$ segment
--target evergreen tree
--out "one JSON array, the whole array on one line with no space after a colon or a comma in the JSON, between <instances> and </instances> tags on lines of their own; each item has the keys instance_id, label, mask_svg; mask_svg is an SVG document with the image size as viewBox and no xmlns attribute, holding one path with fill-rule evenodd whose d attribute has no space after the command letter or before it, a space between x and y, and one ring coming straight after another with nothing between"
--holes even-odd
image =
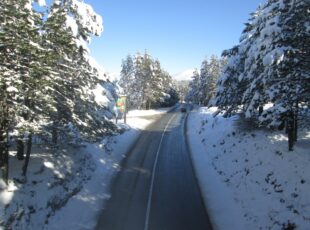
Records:
<instances>
[{"instance_id":1,"label":"evergreen tree","mask_svg":"<svg viewBox=\"0 0 310 230\"><path fill-rule=\"evenodd\" d=\"M145 52L143 59L142 70L141 81L143 85L142 95L143 101L143 108L148 109L150 109L153 102L154 104L155 100L155 99L158 88L157 76L155 72L155 69L154 62L151 56Z\"/></svg>"},{"instance_id":2,"label":"evergreen tree","mask_svg":"<svg viewBox=\"0 0 310 230\"><path fill-rule=\"evenodd\" d=\"M145 108L145 91L147 80L147 76L145 76L145 70L144 68L146 67L145 63L144 58L140 53L137 53L134 60L135 70L135 79L136 89L137 89L134 95L135 96L134 101L135 99L135 106L138 110L139 109Z\"/></svg>"},{"instance_id":3,"label":"evergreen tree","mask_svg":"<svg viewBox=\"0 0 310 230\"><path fill-rule=\"evenodd\" d=\"M224 73L219 82L219 88L217 92L216 104L222 108L227 107L234 111L238 105L242 105L244 111L247 117L258 118L261 124L265 124L271 127L276 127L283 128L285 121L289 135L289 149L292 150L293 143L297 140L297 121L299 108L301 104L309 107L309 86L310 82L309 77L309 14L310 2L299 0L269 0L263 5L259 7L247 24L238 46L228 58L228 64L224 69ZM264 106L269 103L269 108L264 110ZM239 89L236 94L232 93L234 89ZM233 100L232 105L229 105L229 100ZM238 95L242 95L242 101ZM237 69L239 71L231 71Z\"/></svg>"},{"instance_id":4,"label":"evergreen tree","mask_svg":"<svg viewBox=\"0 0 310 230\"><path fill-rule=\"evenodd\" d=\"M204 58L206 59L202 62L200 70L200 80L198 88L199 93L198 94L198 100L201 104L206 105L208 100L207 101L208 95L208 88L207 83L209 79L208 78L210 77L209 70L210 66L208 58Z\"/></svg>"},{"instance_id":5,"label":"evergreen tree","mask_svg":"<svg viewBox=\"0 0 310 230\"><path fill-rule=\"evenodd\" d=\"M98 104L95 99L94 90L99 84L105 84L98 79L101 73L91 60L87 47L91 35L100 35L103 29L101 17L95 13L90 5L78 0L69 0L55 1L42 12L37 11L39 7L43 6L45 1L38 1L40 6L32 8L32 0L5 0L0 2L0 62L0 86L1 90L0 101L1 110L0 117L0 165L7 165L8 157L8 133L13 132L17 138L18 158L23 159L23 140L27 140L28 145L23 173L25 176L31 150L32 136L52 133L53 141L57 142L57 133L64 132L69 138L73 129L83 136L88 138L94 138L116 129L100 111L107 111L108 107ZM52 131L46 128L49 124ZM100 80L108 83L108 79Z\"/></svg>"},{"instance_id":6,"label":"evergreen tree","mask_svg":"<svg viewBox=\"0 0 310 230\"><path fill-rule=\"evenodd\" d=\"M43 27L43 37L44 45L49 51L46 61L51 68L50 77L50 95L52 95L54 103L53 110L49 112L50 118L53 122L51 127L52 131L53 141L56 145L58 138L58 133L63 131L68 132L62 128L70 124L79 129L81 135L88 138L94 138L103 134L108 130L113 128L109 121L103 117L97 112L100 107L94 99L93 91L99 83L98 70L91 64L88 52L87 45L91 35L100 35L102 28L102 19L94 12L90 6L80 1L74 0L70 1L57 1L52 6L47 19Z\"/></svg>"},{"instance_id":7,"label":"evergreen tree","mask_svg":"<svg viewBox=\"0 0 310 230\"><path fill-rule=\"evenodd\" d=\"M226 115L230 115L239 110L242 103L242 99L244 91L246 90L247 84L244 80L243 82L242 74L244 66L244 56L241 52L240 48L241 47L237 46L229 50L225 50L222 55L223 57L227 59L227 64L223 67L221 75L217 83L216 93L214 99L211 103L211 105L215 105L226 112Z\"/></svg>"},{"instance_id":8,"label":"evergreen tree","mask_svg":"<svg viewBox=\"0 0 310 230\"><path fill-rule=\"evenodd\" d=\"M213 54L209 60L209 58L205 58L201 65L200 72L199 74L198 70L194 71L193 75L192 80L189 85L190 89L187 99L195 103L203 105L207 105L211 99L215 96L216 88L216 84L220 75L220 71L222 66L224 62L224 59L220 59L218 58L214 55Z\"/></svg>"},{"instance_id":9,"label":"evergreen tree","mask_svg":"<svg viewBox=\"0 0 310 230\"><path fill-rule=\"evenodd\" d=\"M128 96L127 98L129 106L129 109L135 108L139 109L143 108L148 109L160 106L166 100L170 97L169 92L173 92L170 89L172 85L172 79L170 75L165 71L161 67L160 61L155 59L145 51L144 55L137 53L134 58L128 56L122 63L121 78L119 83Z\"/></svg>"},{"instance_id":10,"label":"evergreen tree","mask_svg":"<svg viewBox=\"0 0 310 230\"><path fill-rule=\"evenodd\" d=\"M189 81L173 81L173 86L176 90L179 96L180 101L185 101L187 95L189 91Z\"/></svg>"},{"instance_id":11,"label":"evergreen tree","mask_svg":"<svg viewBox=\"0 0 310 230\"><path fill-rule=\"evenodd\" d=\"M164 71L161 67L159 60L154 60L152 66L153 64L153 77L152 77L150 86L149 91L151 91L151 95L150 104L149 108L159 106L161 102L163 102L166 95L170 98L170 94L168 94L169 89L171 86L171 77L168 72Z\"/></svg>"},{"instance_id":12,"label":"evergreen tree","mask_svg":"<svg viewBox=\"0 0 310 230\"><path fill-rule=\"evenodd\" d=\"M189 84L189 87L190 89L186 97L186 101L187 101L198 104L201 103L199 96L200 80L200 75L197 69L193 72L192 80Z\"/></svg>"},{"instance_id":13,"label":"evergreen tree","mask_svg":"<svg viewBox=\"0 0 310 230\"><path fill-rule=\"evenodd\" d=\"M125 60L122 60L122 67L120 75L121 77L119 81L119 84L122 88L124 93L127 97L127 108L129 109L134 108L135 92L139 91L138 90L135 83L135 70L134 63L133 59L131 55L128 55Z\"/></svg>"},{"instance_id":14,"label":"evergreen tree","mask_svg":"<svg viewBox=\"0 0 310 230\"><path fill-rule=\"evenodd\" d=\"M207 94L205 100L206 101L205 104L208 104L212 97L213 98L215 95L216 89L216 85L219 78L224 60L218 58L217 56L213 55L212 55L210 59L209 70L209 74L207 78L206 84L206 88Z\"/></svg>"},{"instance_id":15,"label":"evergreen tree","mask_svg":"<svg viewBox=\"0 0 310 230\"><path fill-rule=\"evenodd\" d=\"M0 9L1 31L0 35L1 45L0 49L1 55L1 71L0 85L2 90L1 105L3 112L3 116L7 116L3 121L1 127L1 143L5 140L9 131L16 131L17 136L23 137L25 133L28 141L28 153L31 149L31 133L35 132L39 132L42 115L43 106L46 101L43 93L41 89L41 76L46 72L46 68L39 62L46 52L40 45L40 40L39 27L41 20L40 15L32 9L30 1L9 1L2 1ZM19 159L23 159L23 152L18 152ZM3 152L3 148L1 148L0 152ZM7 153L7 149L4 151Z\"/></svg>"}]
</instances>

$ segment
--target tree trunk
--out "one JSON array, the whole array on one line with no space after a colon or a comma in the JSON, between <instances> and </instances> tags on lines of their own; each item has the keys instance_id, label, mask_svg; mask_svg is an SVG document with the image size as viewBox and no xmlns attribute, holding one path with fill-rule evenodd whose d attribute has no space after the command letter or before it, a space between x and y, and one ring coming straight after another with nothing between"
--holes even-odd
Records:
<instances>
[{"instance_id":1,"label":"tree trunk","mask_svg":"<svg viewBox=\"0 0 310 230\"><path fill-rule=\"evenodd\" d=\"M294 142L297 142L298 134L297 136L298 129L297 114L295 114L294 119L294 137L293 138Z\"/></svg>"},{"instance_id":2,"label":"tree trunk","mask_svg":"<svg viewBox=\"0 0 310 230\"><path fill-rule=\"evenodd\" d=\"M259 106L259 115L261 115L262 114L264 110L263 111L263 106Z\"/></svg>"},{"instance_id":3,"label":"tree trunk","mask_svg":"<svg viewBox=\"0 0 310 230\"><path fill-rule=\"evenodd\" d=\"M55 122L53 122L52 133L52 144L56 146L58 142L58 135L57 128L58 124Z\"/></svg>"},{"instance_id":4,"label":"tree trunk","mask_svg":"<svg viewBox=\"0 0 310 230\"><path fill-rule=\"evenodd\" d=\"M288 116L287 127L288 141L288 147L289 151L293 151L294 141L294 117L293 112L290 112Z\"/></svg>"},{"instance_id":5,"label":"tree trunk","mask_svg":"<svg viewBox=\"0 0 310 230\"><path fill-rule=\"evenodd\" d=\"M7 128L6 135L5 151L4 163L5 161L5 166L3 175L5 183L8 185L9 173L9 150L8 135L9 137L8 133L8 129Z\"/></svg>"},{"instance_id":6,"label":"tree trunk","mask_svg":"<svg viewBox=\"0 0 310 230\"><path fill-rule=\"evenodd\" d=\"M2 172L3 180L4 180L6 184L8 184L9 160L9 153L8 149L7 138L6 134L0 134L0 167Z\"/></svg>"},{"instance_id":7,"label":"tree trunk","mask_svg":"<svg viewBox=\"0 0 310 230\"><path fill-rule=\"evenodd\" d=\"M22 140L23 139L17 139L17 148L16 146L17 150L17 155L16 155L18 160L23 160L24 158L24 144Z\"/></svg>"},{"instance_id":8,"label":"tree trunk","mask_svg":"<svg viewBox=\"0 0 310 230\"><path fill-rule=\"evenodd\" d=\"M6 184L8 184L9 170L9 155L8 136L9 123L8 114L8 107L7 102L8 101L4 100L0 104L0 109L1 107L0 114L0 170L1 168L3 178Z\"/></svg>"},{"instance_id":9,"label":"tree trunk","mask_svg":"<svg viewBox=\"0 0 310 230\"><path fill-rule=\"evenodd\" d=\"M299 111L298 104L298 99L296 102L296 109L294 115L294 142L297 142L298 136L298 109Z\"/></svg>"},{"instance_id":10,"label":"tree trunk","mask_svg":"<svg viewBox=\"0 0 310 230\"><path fill-rule=\"evenodd\" d=\"M148 104L148 110L152 109L151 108L151 101L149 99Z\"/></svg>"},{"instance_id":11,"label":"tree trunk","mask_svg":"<svg viewBox=\"0 0 310 230\"><path fill-rule=\"evenodd\" d=\"M27 148L25 161L24 165L22 169L23 172L22 173L23 176L26 176L28 166L30 158L31 151L32 147L32 134L30 133L28 137L27 144Z\"/></svg>"}]
</instances>

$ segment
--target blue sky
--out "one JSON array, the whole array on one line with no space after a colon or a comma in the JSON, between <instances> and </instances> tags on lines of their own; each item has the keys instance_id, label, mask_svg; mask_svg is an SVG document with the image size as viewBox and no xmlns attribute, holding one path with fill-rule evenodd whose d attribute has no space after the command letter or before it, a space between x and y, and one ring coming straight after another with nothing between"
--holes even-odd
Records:
<instances>
[{"instance_id":1,"label":"blue sky","mask_svg":"<svg viewBox=\"0 0 310 230\"><path fill-rule=\"evenodd\" d=\"M173 75L188 69L195 68L199 68L204 58L213 54L220 55L223 50L229 48L238 43L239 38L250 13L254 11L263 0L154 0L85 0L85 2L93 6L94 10L102 16L104 21L104 31L101 37L94 38L90 46L92 56L109 72L119 72L121 68L121 60L125 58L128 54L134 54L138 51L143 52L146 50L155 58L159 59L163 68Z\"/></svg>"}]
</instances>

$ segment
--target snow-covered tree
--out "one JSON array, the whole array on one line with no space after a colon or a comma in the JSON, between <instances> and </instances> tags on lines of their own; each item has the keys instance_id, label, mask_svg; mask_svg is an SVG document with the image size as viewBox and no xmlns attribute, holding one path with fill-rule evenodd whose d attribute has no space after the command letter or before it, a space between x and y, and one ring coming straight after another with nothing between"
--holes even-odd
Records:
<instances>
[{"instance_id":1,"label":"snow-covered tree","mask_svg":"<svg viewBox=\"0 0 310 230\"><path fill-rule=\"evenodd\" d=\"M142 95L142 104L143 108L148 109L146 108L150 109L151 105L151 104L155 99L155 95L157 86L156 81L156 77L154 69L154 64L152 58L146 51L142 58L142 62L140 66L141 69L137 71L141 74L137 76L140 80L143 86Z\"/></svg>"},{"instance_id":2,"label":"snow-covered tree","mask_svg":"<svg viewBox=\"0 0 310 230\"><path fill-rule=\"evenodd\" d=\"M125 58L127 59L122 60L122 67L120 75L121 77L119 81L119 85L122 87L123 91L124 94L127 95L127 105L128 109L134 108L135 104L134 105L135 97L135 92L137 92L138 91L137 86L135 80L135 70L134 63L133 59L131 55L129 55Z\"/></svg>"},{"instance_id":3,"label":"snow-covered tree","mask_svg":"<svg viewBox=\"0 0 310 230\"><path fill-rule=\"evenodd\" d=\"M175 93L169 89L172 87L172 79L168 72L164 71L162 68L160 63L158 59L154 61L153 62L153 75L150 87L150 89L148 89L152 91L152 96L150 101L149 108L152 107L156 107L154 106L159 105L163 102L164 102L165 98L169 98L173 95L168 94L171 92L172 94ZM168 100L168 101L172 102L169 100Z\"/></svg>"},{"instance_id":4,"label":"snow-covered tree","mask_svg":"<svg viewBox=\"0 0 310 230\"><path fill-rule=\"evenodd\" d=\"M166 107L175 105L180 99L179 94L178 88L177 84L173 81L171 75L167 72L161 69L161 71L159 71L159 81L160 85L156 99L156 104L157 104L162 107Z\"/></svg>"},{"instance_id":5,"label":"snow-covered tree","mask_svg":"<svg viewBox=\"0 0 310 230\"><path fill-rule=\"evenodd\" d=\"M7 159L7 148L8 132L13 133L17 137L18 157L23 159L23 144L20 139L28 140L27 156L24 171L25 175L29 159L32 135L52 134L54 142L57 143L57 134L61 131L66 132L67 136L72 135L73 128L84 137L90 138L107 133L116 128L106 118L102 110L109 110L108 106L99 104L95 101L94 89L100 84L104 88L104 84L109 82L94 63L89 55L87 45L92 35L99 35L103 30L101 17L95 13L91 6L79 0L62 0L52 1L50 6L46 6L44 0L5 0L0 3L0 85L1 90L0 101L0 146L1 166ZM105 90L110 90L113 85Z\"/></svg>"},{"instance_id":6,"label":"snow-covered tree","mask_svg":"<svg viewBox=\"0 0 310 230\"><path fill-rule=\"evenodd\" d=\"M195 103L203 105L207 105L212 98L214 97L216 89L216 84L220 74L221 67L224 63L224 59L221 59L214 55L212 55L211 58L205 58L201 65L200 74L197 69L193 74L192 80L189 85L190 89L187 98L187 100L191 101Z\"/></svg>"},{"instance_id":7,"label":"snow-covered tree","mask_svg":"<svg viewBox=\"0 0 310 230\"><path fill-rule=\"evenodd\" d=\"M199 97L200 79L200 75L197 69L195 69L193 73L192 79L190 83L189 84L189 89L188 93L186 97L186 101L189 101L193 103L199 104L200 102Z\"/></svg>"},{"instance_id":8,"label":"snow-covered tree","mask_svg":"<svg viewBox=\"0 0 310 230\"><path fill-rule=\"evenodd\" d=\"M216 105L221 109L226 111L226 115L229 115L239 110L242 103L242 97L247 85L246 83L242 81L243 79L239 77L243 71L244 62L244 58L238 46L237 46L229 50L225 50L222 55L227 61L226 65L222 68L222 73L217 83L218 84L214 100L211 103L211 105Z\"/></svg>"},{"instance_id":9,"label":"snow-covered tree","mask_svg":"<svg viewBox=\"0 0 310 230\"><path fill-rule=\"evenodd\" d=\"M290 141L289 148L292 149L293 141L297 140L297 120L299 104L308 100L303 100L308 93L309 96L309 65L305 64L309 58L309 33L306 26L309 21L309 15L310 1L269 1L262 6L253 25L257 32L253 39L253 47L248 54L255 61L255 65L251 64L246 66L246 76L251 82L243 97L244 108L248 117L258 116L260 122L272 127L283 127L283 123L286 121L289 132ZM271 107L264 111L262 110L263 106L268 103L272 103Z\"/></svg>"},{"instance_id":10,"label":"snow-covered tree","mask_svg":"<svg viewBox=\"0 0 310 230\"><path fill-rule=\"evenodd\" d=\"M189 91L189 83L190 81L185 80L181 81L177 81L175 79L172 83L174 88L175 88L178 94L179 98L181 101L185 101L187 95Z\"/></svg>"},{"instance_id":11,"label":"snow-covered tree","mask_svg":"<svg viewBox=\"0 0 310 230\"><path fill-rule=\"evenodd\" d=\"M236 109L236 105L241 105L247 117L258 118L261 123L269 126L282 128L285 121L289 130L290 149L292 149L292 139L297 140L297 119L299 107L302 103L309 107L309 93L310 89L309 68L309 57L310 53L309 42L309 23L310 1L294 0L270 0L259 7L247 24L237 49L232 55L228 57L228 64L224 69L223 75L219 81L219 88L217 92L216 104L223 108ZM237 94L233 94L233 89L239 89ZM265 104L270 104L269 108L264 110ZM232 105L229 105L229 100L233 100ZM242 101L238 95L242 95Z\"/></svg>"},{"instance_id":12,"label":"snow-covered tree","mask_svg":"<svg viewBox=\"0 0 310 230\"><path fill-rule=\"evenodd\" d=\"M272 42L266 44L266 53L263 58L262 62L265 68L263 74L265 75L261 80L266 90L265 95L267 99L273 103L273 106L261 114L260 120L272 126L278 125L286 120L289 138L289 149L292 150L293 144L297 139L297 123L299 106L305 103L308 107L310 88L310 75L309 77L310 67L309 63L310 57L310 33L309 31L310 1L303 1L297 0L295 1L286 1L272 2L273 7L277 9L277 13L273 21L271 19L267 20L266 25L262 33L267 37L272 37Z\"/></svg>"},{"instance_id":13,"label":"snow-covered tree","mask_svg":"<svg viewBox=\"0 0 310 230\"><path fill-rule=\"evenodd\" d=\"M28 143L27 154L30 150L31 140L31 133L39 131L42 117L42 111L46 102L44 94L40 88L42 82L41 75L46 72L46 67L41 65L41 58L45 55L45 51L40 44L40 35L39 31L41 19L40 15L32 9L31 1L1 1L0 13L1 33L0 31L1 73L0 84L2 89L1 106L7 117L2 124L0 128L2 133L7 135L9 131L15 131L17 137L30 132L30 135L27 135Z\"/></svg>"},{"instance_id":14,"label":"snow-covered tree","mask_svg":"<svg viewBox=\"0 0 310 230\"><path fill-rule=\"evenodd\" d=\"M99 116L98 109L98 105L94 99L93 91L99 83L99 76L98 69L92 64L87 45L92 35L99 35L103 30L101 17L94 12L91 6L81 1L75 0L69 1L55 1L51 7L47 19L44 23L43 28L43 37L44 47L49 50L49 54L46 60L48 65L52 67L50 73L50 83L49 92L52 96L55 104L54 109L51 113L53 142L57 143L57 132L62 131L65 124L71 123L78 128L81 134L85 137L93 137L104 133L112 127L104 117Z\"/></svg>"},{"instance_id":15,"label":"snow-covered tree","mask_svg":"<svg viewBox=\"0 0 310 230\"><path fill-rule=\"evenodd\" d=\"M201 104L206 105L209 103L210 99L214 97L216 89L216 84L220 75L220 71L223 60L212 54L210 59L206 58L202 63L200 71L200 75L199 94L199 100Z\"/></svg>"},{"instance_id":16,"label":"snow-covered tree","mask_svg":"<svg viewBox=\"0 0 310 230\"><path fill-rule=\"evenodd\" d=\"M198 84L198 100L201 104L206 105L208 100L207 101L208 95L208 88L207 83L209 79L208 78L210 77L209 70L210 66L209 61L210 60L206 57L204 61L202 62L200 70L200 77L199 75L200 80Z\"/></svg>"},{"instance_id":17,"label":"snow-covered tree","mask_svg":"<svg viewBox=\"0 0 310 230\"><path fill-rule=\"evenodd\" d=\"M169 97L169 91L172 85L172 79L170 75L165 71L162 68L159 60L156 60L146 52L142 55L139 53L137 53L134 58L128 56L122 63L121 77L119 85L123 87L124 91L128 96L127 98L129 106L129 109L134 108L144 108L148 109L159 106Z\"/></svg>"}]
</instances>

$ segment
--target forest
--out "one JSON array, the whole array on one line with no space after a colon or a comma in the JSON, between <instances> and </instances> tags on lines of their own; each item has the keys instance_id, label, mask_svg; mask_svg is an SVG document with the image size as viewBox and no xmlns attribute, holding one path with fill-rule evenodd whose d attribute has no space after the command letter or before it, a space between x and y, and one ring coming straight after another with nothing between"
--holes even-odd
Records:
<instances>
[{"instance_id":1,"label":"forest","mask_svg":"<svg viewBox=\"0 0 310 230\"><path fill-rule=\"evenodd\" d=\"M240 43L230 49L222 51L222 61L217 61L214 57L203 62L200 72L196 71L193 75L193 79L190 85L191 91L189 95L193 102L211 106L216 106L220 109L216 113L223 111L227 117L231 116L237 113L256 123L258 127L262 126L277 130L285 130L288 136L288 147L291 151L298 138L298 127L306 125L309 119L310 77L310 40L309 1L268 1L251 14L251 18L247 22L240 38ZM206 68L208 61L210 66Z\"/></svg>"},{"instance_id":2,"label":"forest","mask_svg":"<svg viewBox=\"0 0 310 230\"><path fill-rule=\"evenodd\" d=\"M55 1L48 7L44 1L38 1L33 7L31 1L22 1L4 0L1 4L1 47L1 84L0 149L1 165L5 173L7 166L9 144L15 142L18 159L23 160L25 145L27 145L26 163L31 151L32 137L39 137L40 141L57 146L60 139L77 144L83 140L94 141L119 130L110 120L115 112L113 105L120 94L128 96L127 109L146 109L171 106L178 102L182 93L185 101L202 105L216 106L228 116L241 112L246 118L255 120L257 124L274 129L285 129L289 139L290 151L298 138L298 120L308 119L310 85L309 80L309 30L308 9L305 1L297 1L291 4L280 3L280 7L276 7L279 1L269 1L257 9L245 25L239 44L230 49L224 51L221 58L213 55L202 62L200 70L194 71L186 97L168 72L162 69L160 61L147 53L142 54L138 51L135 56L129 55L122 61L119 81L110 81L109 77L89 54L88 44L93 36L99 36L103 30L102 17L94 12L91 6L77 0L67 1ZM27 162L22 173L26 174Z\"/></svg>"},{"instance_id":3,"label":"forest","mask_svg":"<svg viewBox=\"0 0 310 230\"><path fill-rule=\"evenodd\" d=\"M82 0L0 0L0 227L23 229L30 229L38 223L43 228L59 224L49 220L60 218L68 206L72 211L76 206L97 209L88 213L97 217L103 203L110 198L107 188L116 174L121 170L124 159L142 134L150 141L140 146L153 147L147 152L139 151L142 163L148 154L155 154L152 181L154 182L158 154L166 146L166 154L183 151L187 163L191 159L201 166L197 171L210 170L224 185L234 189L251 201L248 184L263 191L259 199L263 200L271 194L279 199L280 204L293 215L299 215L300 221L306 225L309 206L308 198L305 196L309 180L305 172L309 156L305 154L309 149L310 100L310 0L267 0L252 13L245 24L239 40L234 46L223 51L220 56L205 51L206 55L191 76L191 80L179 81L163 67L164 63L147 50L125 55L119 64L120 71L115 79L91 56L90 41L97 38L103 33L103 19L91 6ZM129 123L117 121L119 114L116 100L126 95L126 112L129 116ZM295 229L295 223L287 220L285 211L282 223L268 216L272 225L285 229ZM151 176L151 169L146 170L142 166L132 169L141 178ZM295 160L282 149L284 142L290 154L300 155ZM160 125L152 130L149 125L158 121ZM287 165L291 168L288 174L281 171ZM274 162L283 162L283 167L273 166ZM185 155L192 150L195 159ZM167 139L172 132L177 139ZM284 202L297 203L297 208ZM164 161L165 170L171 165ZM210 178L207 173L200 178ZM238 197L241 207L243 197ZM301 215L297 210L307 210ZM296 202L302 195L304 200ZM145 194L152 190L147 187ZM240 192L239 185L245 190ZM272 208L271 217L275 213Z\"/></svg>"}]
</instances>

